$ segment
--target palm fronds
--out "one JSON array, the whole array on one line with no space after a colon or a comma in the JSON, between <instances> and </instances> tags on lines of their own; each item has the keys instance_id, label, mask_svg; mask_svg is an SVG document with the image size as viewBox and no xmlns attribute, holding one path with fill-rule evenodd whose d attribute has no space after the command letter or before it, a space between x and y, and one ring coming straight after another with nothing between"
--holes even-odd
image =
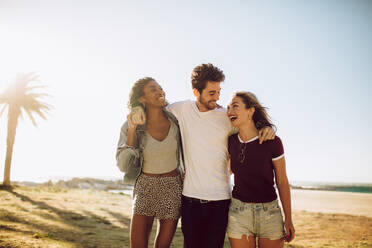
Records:
<instances>
[{"instance_id":1,"label":"palm fronds","mask_svg":"<svg viewBox=\"0 0 372 248\"><path fill-rule=\"evenodd\" d=\"M46 87L42 85L30 86L30 83L35 82L39 82L38 76L33 73L29 73L27 74L21 74L16 78L15 82L11 85L2 93L0 93L0 104L1 108L0 113L0 118L6 109L8 109L8 126L7 149L3 185L10 185L10 167L14 142L18 120L19 118L23 118L23 113L26 113L35 127L37 125L34 114L35 114L44 119L49 112L52 106L39 100L50 95L43 93L35 93L34 90L44 88Z\"/></svg>"}]
</instances>

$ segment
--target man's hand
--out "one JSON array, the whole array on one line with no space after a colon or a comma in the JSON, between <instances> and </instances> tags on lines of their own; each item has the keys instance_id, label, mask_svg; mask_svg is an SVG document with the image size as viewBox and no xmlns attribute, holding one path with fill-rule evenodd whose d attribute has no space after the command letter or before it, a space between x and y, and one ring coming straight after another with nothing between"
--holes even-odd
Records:
<instances>
[{"instance_id":1,"label":"man's hand","mask_svg":"<svg viewBox=\"0 0 372 248\"><path fill-rule=\"evenodd\" d=\"M138 107L133 107L130 113L127 117L128 123L130 129L136 129L137 125L141 125L145 124L146 120L146 117L144 112L142 108L138 106Z\"/></svg>"},{"instance_id":2,"label":"man's hand","mask_svg":"<svg viewBox=\"0 0 372 248\"><path fill-rule=\"evenodd\" d=\"M268 127L265 127L259 130L259 144L261 144L264 142L262 141L273 140L275 138L275 134L274 130L270 127L266 126Z\"/></svg>"}]
</instances>

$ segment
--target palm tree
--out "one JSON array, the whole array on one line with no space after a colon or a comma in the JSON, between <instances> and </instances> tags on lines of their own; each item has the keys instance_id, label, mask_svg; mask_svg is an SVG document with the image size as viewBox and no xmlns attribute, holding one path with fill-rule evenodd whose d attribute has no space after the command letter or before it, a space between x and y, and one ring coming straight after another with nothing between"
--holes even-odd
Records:
<instances>
[{"instance_id":1,"label":"palm tree","mask_svg":"<svg viewBox=\"0 0 372 248\"><path fill-rule=\"evenodd\" d=\"M37 93L31 92L37 88L42 88L45 86L30 86L29 83L37 81L39 77L32 73L22 74L17 77L14 83L7 88L4 92L0 94L0 106L3 105L3 106L0 112L0 117L7 108L8 110L7 137L7 146L5 164L3 186L10 186L10 172L12 157L17 125L19 117L23 118L23 113L27 114L31 120L34 126L36 126L36 122L33 114L38 114L41 118L46 119L45 113L48 113L51 107L49 104L39 101L39 98L49 95L42 93Z\"/></svg>"}]
</instances>

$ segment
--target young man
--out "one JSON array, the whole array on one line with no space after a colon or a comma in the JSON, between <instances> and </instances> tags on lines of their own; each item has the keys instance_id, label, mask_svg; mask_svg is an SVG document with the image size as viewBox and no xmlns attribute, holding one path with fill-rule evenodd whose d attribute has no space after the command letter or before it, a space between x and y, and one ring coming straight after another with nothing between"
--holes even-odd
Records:
<instances>
[{"instance_id":1,"label":"young man","mask_svg":"<svg viewBox=\"0 0 372 248\"><path fill-rule=\"evenodd\" d=\"M192 86L196 101L189 100L175 103L168 106L168 110L176 116L179 122L181 132L186 171L182 196L182 230L185 242L185 247L189 248L208 247L214 248L223 247L227 224L230 199L230 176L228 172L228 157L227 142L228 136L234 131L226 113L226 109L218 107L217 103L220 95L220 83L224 81L225 77L222 71L211 64L201 64L194 68L191 78ZM260 140L272 139L275 135L271 128L264 128L260 133Z\"/></svg>"}]
</instances>

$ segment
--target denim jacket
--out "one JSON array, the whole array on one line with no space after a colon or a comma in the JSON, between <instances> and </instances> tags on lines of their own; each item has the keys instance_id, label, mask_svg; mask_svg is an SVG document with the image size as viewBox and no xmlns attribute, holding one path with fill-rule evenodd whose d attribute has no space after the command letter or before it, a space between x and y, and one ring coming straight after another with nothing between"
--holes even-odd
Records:
<instances>
[{"instance_id":1,"label":"denim jacket","mask_svg":"<svg viewBox=\"0 0 372 248\"><path fill-rule=\"evenodd\" d=\"M127 136L128 132L128 125L127 120L122 126L116 154L117 164L118 168L124 173L124 184L135 185L138 177L141 173L143 164L143 150L145 146L146 142L146 137L145 133L146 129L146 125L139 125L137 126L134 138L134 144L132 148L126 145ZM178 163L177 167L182 177L185 171L183 161L183 154L181 138L178 122L175 116L171 113L165 110L164 111L165 115L177 126L177 135L178 137L177 142L178 146L177 149L178 159Z\"/></svg>"}]
</instances>

